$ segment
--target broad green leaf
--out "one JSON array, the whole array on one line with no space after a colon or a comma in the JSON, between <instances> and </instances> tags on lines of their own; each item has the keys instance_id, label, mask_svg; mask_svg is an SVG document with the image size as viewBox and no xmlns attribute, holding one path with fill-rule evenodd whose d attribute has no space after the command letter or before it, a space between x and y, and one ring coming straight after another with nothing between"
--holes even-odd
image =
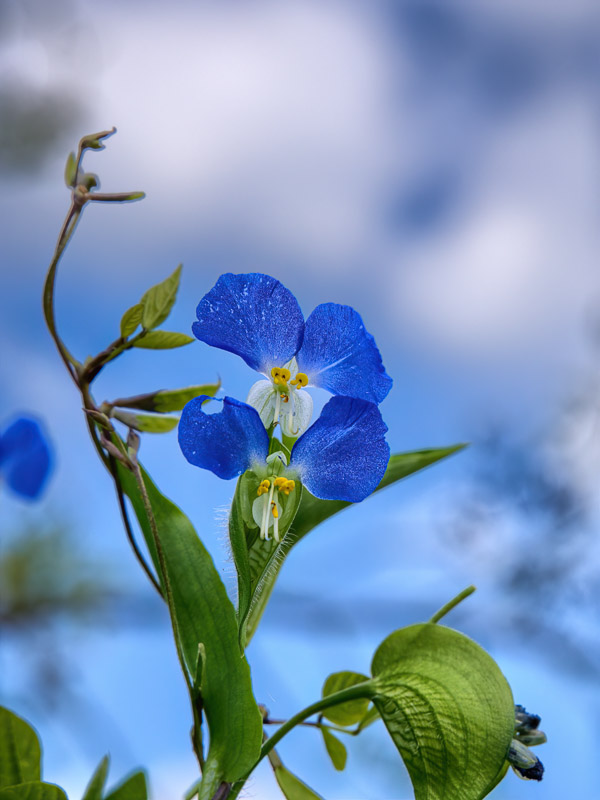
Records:
<instances>
[{"instance_id":1,"label":"broad green leaf","mask_svg":"<svg viewBox=\"0 0 600 800\"><path fill-rule=\"evenodd\" d=\"M177 425L179 421L179 417L137 414L116 409L113 412L114 418L122 422L135 430L151 433L165 433L174 429Z\"/></svg>"},{"instance_id":2,"label":"broad green leaf","mask_svg":"<svg viewBox=\"0 0 600 800\"><path fill-rule=\"evenodd\" d=\"M336 725L349 726L359 722L364 718L370 701L364 697L331 707L323 712L324 716ZM348 671L332 673L325 681L322 692L323 697L333 694L346 688L370 680L364 674Z\"/></svg>"},{"instance_id":3,"label":"broad green leaf","mask_svg":"<svg viewBox=\"0 0 600 800\"><path fill-rule=\"evenodd\" d=\"M123 781L105 797L105 800L147 800L148 796L146 777L144 772L138 771Z\"/></svg>"},{"instance_id":4,"label":"broad green leaf","mask_svg":"<svg viewBox=\"0 0 600 800\"><path fill-rule=\"evenodd\" d=\"M82 800L102 800L103 792L107 777L109 765L109 760L108 756L104 756L89 782L83 796Z\"/></svg>"},{"instance_id":5,"label":"broad green leaf","mask_svg":"<svg viewBox=\"0 0 600 800\"><path fill-rule=\"evenodd\" d=\"M343 771L346 765L347 759L347 751L346 747L329 729L322 727L321 729L326 749L335 769L339 771Z\"/></svg>"},{"instance_id":6,"label":"broad green leaf","mask_svg":"<svg viewBox=\"0 0 600 800\"><path fill-rule=\"evenodd\" d=\"M172 390L161 390L126 398L120 398L114 401L111 405L123 408L130 408L161 413L179 411L192 399L201 395L213 397L220 388L221 384L219 383L207 384Z\"/></svg>"},{"instance_id":7,"label":"broad green leaf","mask_svg":"<svg viewBox=\"0 0 600 800\"><path fill-rule=\"evenodd\" d=\"M41 775L41 754L39 740L33 728L23 719L5 708L0 707L0 788L33 781L40 781Z\"/></svg>"},{"instance_id":8,"label":"broad green leaf","mask_svg":"<svg viewBox=\"0 0 600 800\"><path fill-rule=\"evenodd\" d=\"M75 186L77 178L77 165L75 153L71 152L68 157L66 162L65 169L64 177L66 186L70 188Z\"/></svg>"},{"instance_id":9,"label":"broad green leaf","mask_svg":"<svg viewBox=\"0 0 600 800\"><path fill-rule=\"evenodd\" d=\"M121 319L120 326L120 336L125 339L135 331L142 322L143 305L139 303L125 311Z\"/></svg>"},{"instance_id":10,"label":"broad green leaf","mask_svg":"<svg viewBox=\"0 0 600 800\"><path fill-rule=\"evenodd\" d=\"M332 501L317 499L304 487L302 494L302 498L291 528L277 549L276 558L270 558L267 568L268 554L261 552L264 548L259 545L255 557L257 564L265 567L253 593L250 614L247 621L246 642L250 641L259 623L280 571L282 565L290 551L301 539L318 525L330 517L348 507L351 503L340 501ZM393 455L390 459L386 472L375 493L392 484L464 448L464 444L450 447L415 451Z\"/></svg>"},{"instance_id":11,"label":"broad green leaf","mask_svg":"<svg viewBox=\"0 0 600 800\"><path fill-rule=\"evenodd\" d=\"M194 338L182 333L161 330L159 331L151 331L142 337L132 342L135 347L145 349L171 349L183 346L196 341Z\"/></svg>"},{"instance_id":12,"label":"broad green leaf","mask_svg":"<svg viewBox=\"0 0 600 800\"><path fill-rule=\"evenodd\" d=\"M38 781L27 782L1 789L0 790L0 800L68 800L64 791L58 785Z\"/></svg>"},{"instance_id":13,"label":"broad green leaf","mask_svg":"<svg viewBox=\"0 0 600 800\"><path fill-rule=\"evenodd\" d=\"M324 800L321 796L317 794L285 767L282 765L274 769L277 782L286 799L287 800Z\"/></svg>"},{"instance_id":14,"label":"broad green leaf","mask_svg":"<svg viewBox=\"0 0 600 800\"><path fill-rule=\"evenodd\" d=\"M514 729L514 706L511 690L497 665L485 651L466 636L441 625L426 623L405 628L392 633L377 649L372 662L374 702L409 771L417 800L482 800L491 790L504 766Z\"/></svg>"},{"instance_id":15,"label":"broad green leaf","mask_svg":"<svg viewBox=\"0 0 600 800\"><path fill-rule=\"evenodd\" d=\"M148 475L144 472L145 483L156 521L169 574L184 657L190 674L196 675L198 656L198 645L203 643L205 655L202 666L202 697L210 735L210 741L205 772L199 800L211 799L221 781L234 782L249 772L258 758L262 740L262 719L253 695L248 663L240 653L235 611L211 558L188 519L179 508L161 494ZM133 475L119 463L117 469L125 492L130 498L158 574L160 570L154 541L139 491Z\"/></svg>"},{"instance_id":16,"label":"broad green leaf","mask_svg":"<svg viewBox=\"0 0 600 800\"><path fill-rule=\"evenodd\" d=\"M142 322L144 329L151 330L155 328L166 320L174 304L180 281L182 266L181 263L170 276L160 283L152 287L145 293L140 301L143 307Z\"/></svg>"}]
</instances>

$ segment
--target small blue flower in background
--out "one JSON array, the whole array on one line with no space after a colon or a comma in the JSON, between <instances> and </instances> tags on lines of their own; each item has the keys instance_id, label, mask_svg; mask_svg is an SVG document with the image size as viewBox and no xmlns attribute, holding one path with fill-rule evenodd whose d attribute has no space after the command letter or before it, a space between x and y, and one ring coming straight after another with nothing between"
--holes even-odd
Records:
<instances>
[{"instance_id":1,"label":"small blue flower in background","mask_svg":"<svg viewBox=\"0 0 600 800\"><path fill-rule=\"evenodd\" d=\"M292 450L289 465L283 451L269 455L269 436L256 410L251 406L229 397L224 398L222 412L207 415L202 407L206 397L202 396L191 400L183 410L179 426L179 441L183 454L191 464L210 470L223 479L235 478L250 468L257 474L257 497L253 505L253 516L263 538L267 538L272 526L275 540L279 542L278 521L282 508L298 480L313 494L321 499L360 502L373 492L383 477L391 453L385 439L387 429L376 404L359 398L334 396L324 407L320 417L297 441Z\"/></svg>"},{"instance_id":2,"label":"small blue flower in background","mask_svg":"<svg viewBox=\"0 0 600 800\"><path fill-rule=\"evenodd\" d=\"M285 435L296 438L308 427L312 414L313 402L309 394L301 390L310 385L323 388L335 395L342 395L378 404L387 396L393 382L386 373L373 338L366 330L359 314L352 307L331 303L318 305L305 322L296 298L277 280L261 273L239 274L228 273L221 276L214 287L203 297L197 308L197 320L192 327L195 337L208 344L237 354L253 369L264 374L268 380L260 380L251 387L246 402L257 410L266 429L279 422Z\"/></svg>"},{"instance_id":3,"label":"small blue flower in background","mask_svg":"<svg viewBox=\"0 0 600 800\"><path fill-rule=\"evenodd\" d=\"M52 459L49 444L38 422L34 419L27 417L20 417L5 429L0 436L0 478L17 494L28 499L35 499L41 494L50 471Z\"/></svg>"}]
</instances>

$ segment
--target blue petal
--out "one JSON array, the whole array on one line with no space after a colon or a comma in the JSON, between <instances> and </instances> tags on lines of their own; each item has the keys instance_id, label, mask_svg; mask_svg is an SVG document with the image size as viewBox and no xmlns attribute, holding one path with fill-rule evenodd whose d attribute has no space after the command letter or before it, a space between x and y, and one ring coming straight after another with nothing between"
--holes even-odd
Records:
<instances>
[{"instance_id":1,"label":"blue petal","mask_svg":"<svg viewBox=\"0 0 600 800\"><path fill-rule=\"evenodd\" d=\"M21 417L9 426L0 439L0 470L3 474L8 485L14 492L28 499L35 499L41 494L50 471L51 465L51 457L50 448L39 424L36 420L26 417Z\"/></svg>"},{"instance_id":2,"label":"blue petal","mask_svg":"<svg viewBox=\"0 0 600 800\"><path fill-rule=\"evenodd\" d=\"M255 409L248 405L230 397L224 397L222 412L207 415L201 408L207 397L203 395L193 399L184 407L179 425L178 439L182 451L186 459L193 465L210 470L220 478L229 479L240 475L256 461L264 462L268 454L269 444L268 434Z\"/></svg>"},{"instance_id":3,"label":"blue petal","mask_svg":"<svg viewBox=\"0 0 600 800\"><path fill-rule=\"evenodd\" d=\"M251 368L266 373L274 366L281 367L296 354L302 342L304 323L303 315L296 299L280 282L269 276L260 273L240 274L227 273L221 276L211 291L203 297L197 308L198 321L193 324L192 329L195 336L208 344L234 353L242 357Z\"/></svg>"},{"instance_id":4,"label":"blue petal","mask_svg":"<svg viewBox=\"0 0 600 800\"><path fill-rule=\"evenodd\" d=\"M311 384L322 387L335 394L359 398L379 403L386 397L392 385L392 379L386 374L381 357L373 338L366 330L359 314L352 307L331 303L318 305L306 321L303 343L297 357L300 372L306 373Z\"/></svg>"},{"instance_id":5,"label":"blue petal","mask_svg":"<svg viewBox=\"0 0 600 800\"><path fill-rule=\"evenodd\" d=\"M320 417L297 441L292 451L291 466L297 470L303 483L311 493L322 499L360 502L373 492L383 477L389 460L390 451L385 439L386 428L377 405L364 400L335 395L324 407Z\"/></svg>"}]
</instances>

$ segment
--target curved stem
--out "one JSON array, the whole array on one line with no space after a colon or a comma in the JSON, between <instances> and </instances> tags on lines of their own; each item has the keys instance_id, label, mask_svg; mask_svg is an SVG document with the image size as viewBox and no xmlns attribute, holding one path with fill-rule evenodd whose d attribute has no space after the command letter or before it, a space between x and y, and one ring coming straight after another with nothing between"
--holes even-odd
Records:
<instances>
[{"instance_id":1,"label":"curved stem","mask_svg":"<svg viewBox=\"0 0 600 800\"><path fill-rule=\"evenodd\" d=\"M116 467L115 461L113 457L109 457L109 468L114 481L120 510L127 537L137 559L148 578L163 601L165 597L159 583L152 572L139 547L135 538L127 510L123 489Z\"/></svg>"},{"instance_id":2,"label":"curved stem","mask_svg":"<svg viewBox=\"0 0 600 800\"><path fill-rule=\"evenodd\" d=\"M447 603L432 616L429 622L434 624L438 622L466 598L476 591L476 587L474 585L470 585L461 592L454 598Z\"/></svg>"},{"instance_id":3,"label":"curved stem","mask_svg":"<svg viewBox=\"0 0 600 800\"><path fill-rule=\"evenodd\" d=\"M44 316L50 333L55 343L61 357L72 379L77 383L77 376L80 363L70 352L58 334L56 324L54 306L54 298L57 267L61 257L73 233L82 210L83 206L73 198L68 212L59 235L52 260L49 267L43 290L43 306Z\"/></svg>"}]
</instances>

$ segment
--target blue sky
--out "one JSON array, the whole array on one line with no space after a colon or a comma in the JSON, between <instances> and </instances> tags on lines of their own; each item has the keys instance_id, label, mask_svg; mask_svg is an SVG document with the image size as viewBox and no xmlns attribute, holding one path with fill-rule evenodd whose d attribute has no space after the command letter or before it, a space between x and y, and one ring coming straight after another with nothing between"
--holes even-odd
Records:
<instances>
[{"instance_id":1,"label":"blue sky","mask_svg":"<svg viewBox=\"0 0 600 800\"><path fill-rule=\"evenodd\" d=\"M396 384L382 407L393 451L470 441L470 450L335 519L303 541L286 565L260 633L250 652L257 695L282 716L315 699L329 670L367 668L373 648L393 628L423 619L471 581L480 588L451 621L490 649L512 684L517 700L540 714L552 740L540 753L549 771L539 787L508 778L496 797L563 798L567 791L592 797L597 781L598 674L587 664L598 656L600 408L598 404L598 150L596 124L598 11L593 3L497 2L254 2L95 5L76 1L48 16L9 4L7 34L0 44L0 92L21 86L19 112L56 96L72 109L74 120L50 136L43 158L17 168L5 157L0 205L3 224L0 305L0 419L26 408L45 418L57 450L57 470L41 508L29 508L2 494L2 529L55 515L69 520L90 559L110 559L112 579L145 592L122 534L109 483L89 447L77 400L42 325L40 286L69 199L62 183L63 159L84 132L118 126L105 152L86 156L106 190L146 190L147 200L124 207L87 208L58 279L58 312L63 336L80 356L97 352L116 336L121 312L183 261L182 289L168 328L188 332L198 301L222 272L260 270L276 276L297 296L305 313L321 302L350 303L361 313ZM45 739L47 776L77 793L104 751L112 750L115 778L137 763L148 765L155 798L179 797L194 775L188 744L185 699L164 619L154 629L62 630L78 693L97 709L85 737L77 732L87 714L31 714ZM243 399L255 376L239 359L198 343L171 353L133 352L98 379L97 399L222 378L225 392ZM186 508L231 587L233 582L222 518L234 486L187 466L172 434L143 440L144 461L165 492ZM365 746L369 761L353 747L347 773L335 775L310 730L282 745L284 759L328 799L369 800L376 762L384 796L400 800L411 796L402 768L382 733L372 730ZM7 692L17 692L22 649L7 646L2 653ZM256 779L251 797L279 797L267 772Z\"/></svg>"}]
</instances>

